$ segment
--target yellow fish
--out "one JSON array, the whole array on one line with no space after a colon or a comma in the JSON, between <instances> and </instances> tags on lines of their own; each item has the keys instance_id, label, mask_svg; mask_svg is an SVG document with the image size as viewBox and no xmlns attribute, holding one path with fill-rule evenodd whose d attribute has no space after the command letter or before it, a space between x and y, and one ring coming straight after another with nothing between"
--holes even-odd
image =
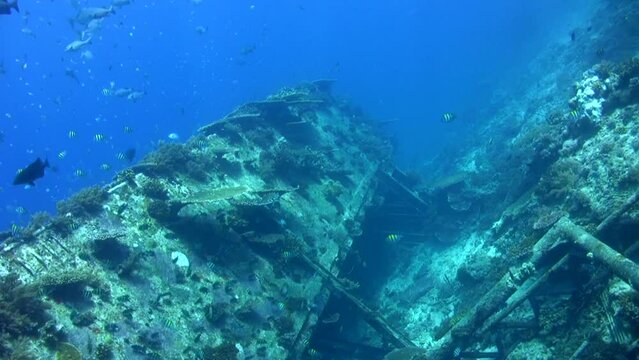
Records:
<instances>
[{"instance_id":1,"label":"yellow fish","mask_svg":"<svg viewBox=\"0 0 639 360\"><path fill-rule=\"evenodd\" d=\"M577 110L573 110L569 112L569 116L573 119L578 119L579 117L579 112Z\"/></svg>"},{"instance_id":2,"label":"yellow fish","mask_svg":"<svg viewBox=\"0 0 639 360\"><path fill-rule=\"evenodd\" d=\"M388 234L385 239L389 243L394 243L402 239L402 235L392 234Z\"/></svg>"}]
</instances>

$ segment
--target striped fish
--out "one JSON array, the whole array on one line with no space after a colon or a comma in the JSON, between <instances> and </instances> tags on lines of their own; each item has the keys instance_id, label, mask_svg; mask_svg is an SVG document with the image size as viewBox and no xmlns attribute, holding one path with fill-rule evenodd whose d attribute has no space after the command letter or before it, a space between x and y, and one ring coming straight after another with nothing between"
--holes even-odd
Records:
<instances>
[{"instance_id":1,"label":"striped fish","mask_svg":"<svg viewBox=\"0 0 639 360\"><path fill-rule=\"evenodd\" d=\"M456 119L456 115L454 113L450 112L447 112L442 115L442 121L447 123L451 122Z\"/></svg>"}]
</instances>

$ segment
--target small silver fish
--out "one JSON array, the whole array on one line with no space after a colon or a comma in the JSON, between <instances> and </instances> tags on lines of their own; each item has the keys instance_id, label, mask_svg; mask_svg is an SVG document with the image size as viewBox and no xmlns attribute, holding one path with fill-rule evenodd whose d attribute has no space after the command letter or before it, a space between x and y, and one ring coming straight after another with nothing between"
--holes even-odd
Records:
<instances>
[{"instance_id":1,"label":"small silver fish","mask_svg":"<svg viewBox=\"0 0 639 360\"><path fill-rule=\"evenodd\" d=\"M72 52L80 50L82 48L91 42L91 37L87 38L89 39L83 40L76 40L68 44L65 49L66 52Z\"/></svg>"}]
</instances>

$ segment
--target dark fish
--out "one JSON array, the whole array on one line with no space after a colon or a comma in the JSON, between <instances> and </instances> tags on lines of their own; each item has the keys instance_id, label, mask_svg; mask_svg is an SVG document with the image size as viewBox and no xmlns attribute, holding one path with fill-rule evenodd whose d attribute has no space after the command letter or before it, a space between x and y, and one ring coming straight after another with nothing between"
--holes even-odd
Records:
<instances>
[{"instance_id":1,"label":"dark fish","mask_svg":"<svg viewBox=\"0 0 639 360\"><path fill-rule=\"evenodd\" d=\"M254 44L251 45L246 47L241 51L241 55L246 56L251 54L255 52L256 49L256 45Z\"/></svg>"},{"instance_id":2,"label":"dark fish","mask_svg":"<svg viewBox=\"0 0 639 360\"><path fill-rule=\"evenodd\" d=\"M123 6L131 4L132 0L113 0L112 3L113 6L118 7L123 7Z\"/></svg>"},{"instance_id":3,"label":"dark fish","mask_svg":"<svg viewBox=\"0 0 639 360\"><path fill-rule=\"evenodd\" d=\"M134 159L136 155L136 149L134 148L128 148L124 153L124 160L125 158L128 162L132 162Z\"/></svg>"},{"instance_id":4,"label":"dark fish","mask_svg":"<svg viewBox=\"0 0 639 360\"><path fill-rule=\"evenodd\" d=\"M0 0L0 14L8 15L11 14L11 9L15 9L16 12L19 12L18 2L19 1L15 0L12 2L6 1L8 0Z\"/></svg>"},{"instance_id":5,"label":"dark fish","mask_svg":"<svg viewBox=\"0 0 639 360\"><path fill-rule=\"evenodd\" d=\"M65 75L78 83L80 83L80 81L75 71L75 70L72 69L68 67L65 70Z\"/></svg>"},{"instance_id":6,"label":"dark fish","mask_svg":"<svg viewBox=\"0 0 639 360\"><path fill-rule=\"evenodd\" d=\"M48 160L43 161L38 157L34 162L30 164L25 168L20 171L16 176L13 182L13 185L27 184L35 187L35 180L42 178L45 174L45 168L49 167L49 163Z\"/></svg>"},{"instance_id":7,"label":"dark fish","mask_svg":"<svg viewBox=\"0 0 639 360\"><path fill-rule=\"evenodd\" d=\"M576 32L573 30L570 34L571 41L574 42L576 39Z\"/></svg>"}]
</instances>

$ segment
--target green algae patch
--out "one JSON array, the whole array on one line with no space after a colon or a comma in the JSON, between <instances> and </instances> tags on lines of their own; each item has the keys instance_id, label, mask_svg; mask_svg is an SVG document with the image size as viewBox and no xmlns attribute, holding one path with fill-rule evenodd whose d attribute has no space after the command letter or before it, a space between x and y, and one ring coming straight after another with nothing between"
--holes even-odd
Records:
<instances>
[{"instance_id":1,"label":"green algae patch","mask_svg":"<svg viewBox=\"0 0 639 360\"><path fill-rule=\"evenodd\" d=\"M60 344L56 353L56 360L82 360L83 358L81 353L76 347L69 343L64 342Z\"/></svg>"}]
</instances>

